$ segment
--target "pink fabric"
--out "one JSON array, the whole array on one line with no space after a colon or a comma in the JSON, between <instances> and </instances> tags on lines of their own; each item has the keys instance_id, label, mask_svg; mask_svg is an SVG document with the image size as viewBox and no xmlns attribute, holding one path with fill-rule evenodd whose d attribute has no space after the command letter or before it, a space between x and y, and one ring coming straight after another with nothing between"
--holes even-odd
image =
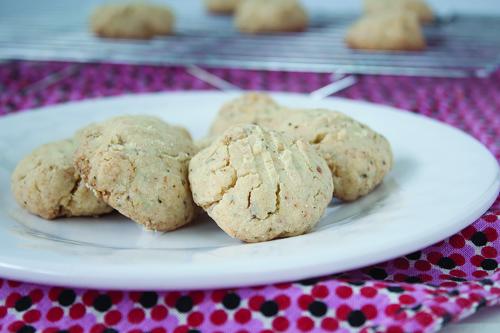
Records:
<instances>
[{"instance_id":1,"label":"pink fabric","mask_svg":"<svg viewBox=\"0 0 500 333\"><path fill-rule=\"evenodd\" d=\"M78 290L38 285L0 279L0 332L14 332L156 332L248 332L295 331L314 332L326 331L347 332L435 332L448 322L469 316L482 307L496 305L500 302L500 272L498 268L500 245L500 199L477 221L457 234L428 248L391 261L354 271L315 279L266 286L225 290L159 292L139 292ZM46 105L88 98L142 92L205 89L214 89L188 74L184 68L98 64L35 63L18 62L0 65L0 115ZM464 130L480 140L500 159L500 70L487 79L446 79L379 76L362 76L356 85L342 92L339 96L391 105L434 118ZM310 92L330 82L328 74L294 73L218 69L210 71L243 89L277 91ZM48 75L68 67L76 65L74 74L46 86L32 85Z\"/></svg>"}]
</instances>

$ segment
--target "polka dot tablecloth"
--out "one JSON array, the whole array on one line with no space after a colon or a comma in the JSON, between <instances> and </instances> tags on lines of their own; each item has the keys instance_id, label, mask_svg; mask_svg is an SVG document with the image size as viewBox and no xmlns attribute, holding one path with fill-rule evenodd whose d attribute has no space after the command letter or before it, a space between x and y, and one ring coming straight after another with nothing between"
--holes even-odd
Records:
<instances>
[{"instance_id":1,"label":"polka dot tablecloth","mask_svg":"<svg viewBox=\"0 0 500 333\"><path fill-rule=\"evenodd\" d=\"M158 291L137 292L73 289L24 283L0 279L0 332L67 332L74 333L149 332L153 333L220 332L435 332L448 323L468 316L485 306L500 304L500 271L498 267L500 244L500 199L491 208L473 224L449 238L425 249L394 260L358 270L314 279L263 286L225 290L192 291L188 290L166 292ZM204 89L215 89L209 85L193 77L184 68L98 64L87 64L12 62L0 65L0 115L72 100L141 92ZM484 144L500 159L500 70L487 79L456 79L362 76L355 85L337 95L391 105L440 120L470 133ZM222 70L211 70L211 72L243 89L302 92L310 92L329 83L329 75L323 74Z\"/></svg>"}]
</instances>

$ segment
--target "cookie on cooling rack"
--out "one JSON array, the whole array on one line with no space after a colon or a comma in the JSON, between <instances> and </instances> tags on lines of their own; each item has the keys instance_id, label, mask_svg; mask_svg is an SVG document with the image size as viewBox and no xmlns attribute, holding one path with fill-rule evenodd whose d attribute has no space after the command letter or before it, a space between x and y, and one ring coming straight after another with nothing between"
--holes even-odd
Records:
<instances>
[{"instance_id":1,"label":"cookie on cooling rack","mask_svg":"<svg viewBox=\"0 0 500 333\"><path fill-rule=\"evenodd\" d=\"M245 125L230 128L215 140L211 145L194 156L189 165L189 177L195 202L202 207L227 234L246 242L257 242L303 234L312 229L320 219L332 197L333 186L331 174L325 161L314 148L304 141L273 130L268 130L256 125Z\"/></svg>"},{"instance_id":2,"label":"cookie on cooling rack","mask_svg":"<svg viewBox=\"0 0 500 333\"><path fill-rule=\"evenodd\" d=\"M408 11L414 13L421 23L428 23L434 21L434 15L432 9L427 5L425 1L421 0L364 0L364 9L366 14L385 13L391 11Z\"/></svg>"},{"instance_id":3,"label":"cookie on cooling rack","mask_svg":"<svg viewBox=\"0 0 500 333\"><path fill-rule=\"evenodd\" d=\"M205 5L208 11L209 11L216 14L231 14L235 11L237 7L241 2L243 0L204 0Z\"/></svg>"},{"instance_id":4,"label":"cookie on cooling rack","mask_svg":"<svg viewBox=\"0 0 500 333\"><path fill-rule=\"evenodd\" d=\"M407 11L391 11L380 13L364 16L354 23L349 29L345 39L346 43L350 48L370 50L403 51L416 51L425 49L426 43L420 24L416 15Z\"/></svg>"},{"instance_id":5,"label":"cookie on cooling rack","mask_svg":"<svg viewBox=\"0 0 500 333\"><path fill-rule=\"evenodd\" d=\"M308 24L308 15L298 0L244 0L237 8L235 15L235 24L239 31L252 34L271 33L285 32L302 31L306 29Z\"/></svg>"},{"instance_id":6,"label":"cookie on cooling rack","mask_svg":"<svg viewBox=\"0 0 500 333\"><path fill-rule=\"evenodd\" d=\"M109 38L138 39L149 39L156 36L173 34L174 16L169 8L165 6L152 4L141 2L136 3L122 4L113 4L103 5L95 9L90 19L90 28L97 36Z\"/></svg>"},{"instance_id":7,"label":"cookie on cooling rack","mask_svg":"<svg viewBox=\"0 0 500 333\"><path fill-rule=\"evenodd\" d=\"M53 219L59 217L82 216L92 216L107 213L113 210L105 202L98 198L86 187L73 167L73 155L76 148L75 140L64 140L43 145L36 149L19 162L12 175L12 192L17 202L30 212L46 219Z\"/></svg>"},{"instance_id":8,"label":"cookie on cooling rack","mask_svg":"<svg viewBox=\"0 0 500 333\"><path fill-rule=\"evenodd\" d=\"M158 118L149 116L120 116L92 126L80 132L81 143L75 154L75 167L88 187L107 203L121 213L150 230L167 231L176 229L190 222L196 214L197 208L193 202L188 180L188 164L195 151L191 138L185 129L169 125Z\"/></svg>"}]
</instances>

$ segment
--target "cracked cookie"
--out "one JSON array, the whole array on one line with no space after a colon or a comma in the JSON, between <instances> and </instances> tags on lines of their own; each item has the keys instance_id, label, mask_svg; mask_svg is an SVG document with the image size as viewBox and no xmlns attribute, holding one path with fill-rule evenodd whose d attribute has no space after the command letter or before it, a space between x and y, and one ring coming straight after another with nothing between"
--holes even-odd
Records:
<instances>
[{"instance_id":1,"label":"cracked cookie","mask_svg":"<svg viewBox=\"0 0 500 333\"><path fill-rule=\"evenodd\" d=\"M285 32L302 31L306 29L308 24L308 15L298 0L245 0L236 9L234 22L240 32L254 34Z\"/></svg>"},{"instance_id":2,"label":"cracked cookie","mask_svg":"<svg viewBox=\"0 0 500 333\"><path fill-rule=\"evenodd\" d=\"M156 36L167 35L173 32L174 17L170 9L166 6L137 2L139 3L119 4L109 4L100 6L95 10L90 19L90 26L95 35L108 38L143 39L149 39Z\"/></svg>"},{"instance_id":3,"label":"cracked cookie","mask_svg":"<svg viewBox=\"0 0 500 333\"><path fill-rule=\"evenodd\" d=\"M111 212L112 208L99 199L86 187L73 167L73 156L76 146L74 140L64 140L42 145L36 149L19 162L12 175L12 192L17 202L30 212L46 219L53 219L58 217L83 216L92 216Z\"/></svg>"},{"instance_id":4,"label":"cracked cookie","mask_svg":"<svg viewBox=\"0 0 500 333\"><path fill-rule=\"evenodd\" d=\"M231 127L215 140L211 145L194 156L189 165L189 177L195 202L204 209L227 234L246 242L257 242L298 235L308 232L316 225L332 197L333 186L331 174L325 161L308 143L300 139L295 139L288 135L254 125Z\"/></svg>"},{"instance_id":5,"label":"cracked cookie","mask_svg":"<svg viewBox=\"0 0 500 333\"><path fill-rule=\"evenodd\" d=\"M169 125L158 118L149 116L120 116L89 127L80 132L81 143L75 154L75 166L84 181L95 193L116 210L148 229L159 231L168 231L176 229L190 222L196 214L197 209L193 202L188 181L188 164L196 149L186 129Z\"/></svg>"},{"instance_id":6,"label":"cracked cookie","mask_svg":"<svg viewBox=\"0 0 500 333\"><path fill-rule=\"evenodd\" d=\"M384 137L363 124L339 112L322 109L303 110L297 109L286 112L286 119L275 129L280 130L301 138L313 145L326 161L332 173L334 186L334 196L345 201L352 201L369 193L380 183L392 167L392 151L389 143Z\"/></svg>"},{"instance_id":7,"label":"cracked cookie","mask_svg":"<svg viewBox=\"0 0 500 333\"><path fill-rule=\"evenodd\" d=\"M212 137L223 132L233 124L238 124L249 122L275 130L282 131L305 140L318 149L327 162L333 176L335 197L345 201L352 201L370 192L381 182L392 166L392 151L389 143L384 137L363 124L339 112L327 110L303 109L291 109L276 104L268 95L252 93L240 97L224 105L215 120L210 133Z\"/></svg>"}]
</instances>

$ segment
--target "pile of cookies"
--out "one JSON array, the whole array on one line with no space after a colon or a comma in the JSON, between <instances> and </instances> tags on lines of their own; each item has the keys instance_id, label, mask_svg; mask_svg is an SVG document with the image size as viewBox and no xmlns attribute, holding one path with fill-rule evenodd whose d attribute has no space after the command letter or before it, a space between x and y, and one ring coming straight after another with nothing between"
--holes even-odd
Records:
<instances>
[{"instance_id":1,"label":"pile of cookies","mask_svg":"<svg viewBox=\"0 0 500 333\"><path fill-rule=\"evenodd\" d=\"M364 0L365 15L353 24L349 29L346 36L346 43L349 47L357 49L399 51L416 51L426 49L426 42L422 31L421 24L431 23L434 19L433 12L423 0Z\"/></svg>"},{"instance_id":2,"label":"pile of cookies","mask_svg":"<svg viewBox=\"0 0 500 333\"><path fill-rule=\"evenodd\" d=\"M108 4L97 7L90 17L90 28L95 35L108 38L143 39L148 39L158 36L174 34L174 14L169 7L146 2L132 2L123 4ZM240 32L253 34L279 32L301 31L306 29L308 22L308 15L298 0L205 0L206 9L212 13L229 15L234 13L234 24Z\"/></svg>"},{"instance_id":3,"label":"pile of cookies","mask_svg":"<svg viewBox=\"0 0 500 333\"><path fill-rule=\"evenodd\" d=\"M210 130L210 136L195 144L184 128L170 125L158 118L150 116L120 116L101 123L92 124L78 131L73 138L43 145L21 160L12 174L12 191L17 202L30 212L46 219L74 216L97 216L115 210L149 230L171 231L189 223L203 210L229 235L246 242L257 242L303 234L311 230L320 219L333 196L344 201L352 201L372 191L383 179L392 166L392 153L389 143L383 136L342 113L319 109L293 109L279 105L266 94L249 93L226 103L220 110Z\"/></svg>"}]
</instances>

